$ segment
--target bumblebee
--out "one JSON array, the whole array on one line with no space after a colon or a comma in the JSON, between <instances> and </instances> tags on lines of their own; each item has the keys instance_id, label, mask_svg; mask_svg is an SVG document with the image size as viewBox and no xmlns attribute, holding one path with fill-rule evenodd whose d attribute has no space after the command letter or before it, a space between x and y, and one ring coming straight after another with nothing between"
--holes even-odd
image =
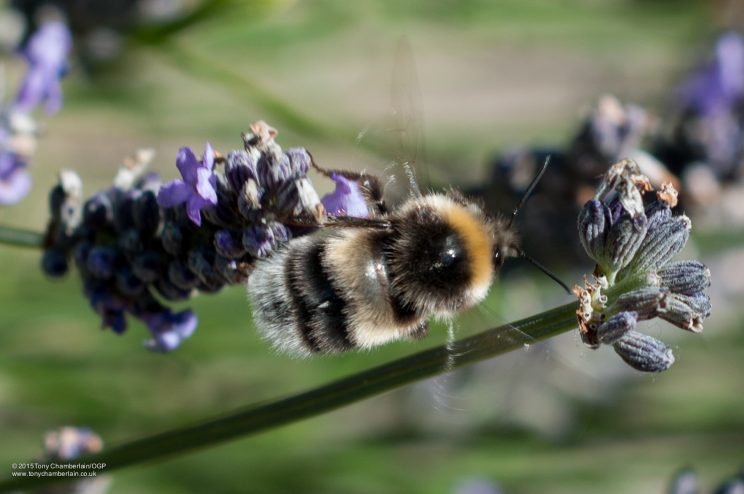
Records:
<instances>
[{"instance_id":1,"label":"bumblebee","mask_svg":"<svg viewBox=\"0 0 744 494\"><path fill-rule=\"evenodd\" d=\"M387 212L380 198L382 194L377 185L370 190L370 218L330 218L329 223L312 234L294 239L269 258L259 261L248 281L248 290L258 331L279 350L297 356L307 356L370 348L395 340L423 338L428 332L427 321L430 317L448 318L479 303L487 294L495 275L506 259L521 254L518 235L512 225L512 219L489 217L480 206L457 193L417 195L408 199L396 211ZM366 185L380 182L367 180Z\"/></svg>"}]
</instances>

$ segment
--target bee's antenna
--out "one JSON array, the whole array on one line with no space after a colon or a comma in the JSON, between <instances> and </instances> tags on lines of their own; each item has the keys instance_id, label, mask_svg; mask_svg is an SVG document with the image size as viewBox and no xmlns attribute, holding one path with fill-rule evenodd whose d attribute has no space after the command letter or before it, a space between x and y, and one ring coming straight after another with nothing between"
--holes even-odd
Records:
<instances>
[{"instance_id":1,"label":"bee's antenna","mask_svg":"<svg viewBox=\"0 0 744 494\"><path fill-rule=\"evenodd\" d=\"M539 262L522 251L520 251L519 256L528 261L562 287L569 295L572 293L568 286Z\"/></svg>"},{"instance_id":2,"label":"bee's antenna","mask_svg":"<svg viewBox=\"0 0 744 494\"><path fill-rule=\"evenodd\" d=\"M519 212L525 204L546 171L548 166L550 162L551 157L552 156L548 155L540 171L531 182L522 197L520 201L514 210L511 218L509 222L509 227L511 227L515 220Z\"/></svg>"}]
</instances>

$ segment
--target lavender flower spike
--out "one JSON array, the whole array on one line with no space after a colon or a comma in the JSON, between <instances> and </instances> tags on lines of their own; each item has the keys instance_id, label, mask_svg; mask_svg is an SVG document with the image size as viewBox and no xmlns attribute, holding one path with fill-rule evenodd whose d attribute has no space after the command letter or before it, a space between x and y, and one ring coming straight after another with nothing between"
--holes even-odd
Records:
<instances>
[{"instance_id":1,"label":"lavender flower spike","mask_svg":"<svg viewBox=\"0 0 744 494\"><path fill-rule=\"evenodd\" d=\"M190 148L184 147L179 150L177 161L177 166L182 176L183 180L176 179L165 184L159 190L157 200L159 205L164 208L174 207L185 203L188 217L196 226L201 226L201 209L217 205L216 178L213 172L215 155L211 145L207 142L202 160L198 161Z\"/></svg>"},{"instance_id":2,"label":"lavender flower spike","mask_svg":"<svg viewBox=\"0 0 744 494\"><path fill-rule=\"evenodd\" d=\"M44 102L46 112L50 114L56 113L62 107L62 94L59 81L67 69L67 58L72 45L71 36L67 27L62 21L51 21L42 25L30 39L23 50L23 54L29 66L24 80L15 101L15 110L29 113Z\"/></svg>"},{"instance_id":3,"label":"lavender flower spike","mask_svg":"<svg viewBox=\"0 0 744 494\"><path fill-rule=\"evenodd\" d=\"M652 191L650 183L633 161L623 160L609 169L594 198L586 203L579 215L578 227L581 241L588 255L597 263L593 273L593 281L585 281L584 287L575 287L574 291L580 302L577 316L583 341L594 349L602 344L611 345L621 358L635 369L646 372L660 372L668 369L675 361L672 352L664 343L634 330L638 322L658 317L686 330L697 333L703 330L702 321L710 315L710 299L704 292L710 284L710 272L702 263L695 261L669 262L686 244L691 226L690 220L685 215L674 215L672 211L677 202L677 191L669 184L662 185L653 201L644 201L643 194Z\"/></svg>"}]
</instances>

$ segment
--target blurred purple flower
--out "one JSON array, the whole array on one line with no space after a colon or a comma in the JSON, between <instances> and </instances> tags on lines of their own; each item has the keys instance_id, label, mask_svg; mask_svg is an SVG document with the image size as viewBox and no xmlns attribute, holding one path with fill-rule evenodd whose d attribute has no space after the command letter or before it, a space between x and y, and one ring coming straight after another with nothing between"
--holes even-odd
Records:
<instances>
[{"instance_id":1,"label":"blurred purple flower","mask_svg":"<svg viewBox=\"0 0 744 494\"><path fill-rule=\"evenodd\" d=\"M29 65L28 70L16 98L15 108L20 111L29 113L44 102L46 112L50 114L57 112L62 107L62 94L59 80L64 76L67 69L67 59L72 45L71 36L66 25L60 21L52 21L42 25L29 40L23 51L23 55Z\"/></svg>"},{"instance_id":2,"label":"blurred purple flower","mask_svg":"<svg viewBox=\"0 0 744 494\"><path fill-rule=\"evenodd\" d=\"M207 142L202 160L198 161L190 148L184 147L179 150L176 164L184 180L177 179L164 184L159 190L157 200L160 207L169 208L185 203L187 215L194 224L201 227L201 209L217 205L216 178L213 172L214 166L214 152L211 145Z\"/></svg>"},{"instance_id":3,"label":"blurred purple flower","mask_svg":"<svg viewBox=\"0 0 744 494\"><path fill-rule=\"evenodd\" d=\"M45 457L49 459L68 460L72 460L88 453L95 453L102 450L103 444L101 438L88 427L80 427L66 426L59 429L52 431L46 433L44 439L44 449Z\"/></svg>"},{"instance_id":4,"label":"blurred purple flower","mask_svg":"<svg viewBox=\"0 0 744 494\"><path fill-rule=\"evenodd\" d=\"M30 176L26 168L26 163L17 155L7 150L2 149L2 144L0 144L0 205L14 204L18 202L26 196L30 190L32 184Z\"/></svg>"},{"instance_id":5,"label":"blurred purple flower","mask_svg":"<svg viewBox=\"0 0 744 494\"><path fill-rule=\"evenodd\" d=\"M152 334L152 338L144 343L148 350L165 353L175 350L180 345L182 341L189 338L194 332L198 324L198 320L195 314L190 310L186 310L178 313L174 313L167 308L160 312L143 314L141 317Z\"/></svg>"},{"instance_id":6,"label":"blurred purple flower","mask_svg":"<svg viewBox=\"0 0 744 494\"><path fill-rule=\"evenodd\" d=\"M340 174L333 172L329 177L337 184L334 192L324 195L321 201L328 214L332 216L337 216L368 217L369 213L366 200L357 181L348 178Z\"/></svg>"},{"instance_id":7,"label":"blurred purple flower","mask_svg":"<svg viewBox=\"0 0 744 494\"><path fill-rule=\"evenodd\" d=\"M709 63L699 68L680 89L680 99L684 105L704 115L709 115L728 110L744 95L744 39L737 33L730 32L720 36L716 43L714 59Z\"/></svg>"}]
</instances>

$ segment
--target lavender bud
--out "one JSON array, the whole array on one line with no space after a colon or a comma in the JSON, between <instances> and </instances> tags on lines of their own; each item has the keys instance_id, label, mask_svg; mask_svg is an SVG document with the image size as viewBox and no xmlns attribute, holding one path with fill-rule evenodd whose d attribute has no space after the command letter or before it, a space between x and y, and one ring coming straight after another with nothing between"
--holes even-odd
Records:
<instances>
[{"instance_id":1,"label":"lavender bud","mask_svg":"<svg viewBox=\"0 0 744 494\"><path fill-rule=\"evenodd\" d=\"M232 259L237 259L245 255L246 251L242 244L241 240L236 233L228 230L220 230L215 233L213 243L216 251L222 256Z\"/></svg>"},{"instance_id":2,"label":"lavender bud","mask_svg":"<svg viewBox=\"0 0 744 494\"><path fill-rule=\"evenodd\" d=\"M104 193L98 193L85 202L83 214L83 222L91 228L98 229L103 227L111 223L113 219L113 207L110 199L108 195Z\"/></svg>"},{"instance_id":3,"label":"lavender bud","mask_svg":"<svg viewBox=\"0 0 744 494\"><path fill-rule=\"evenodd\" d=\"M156 196L162 183L161 179L158 173L150 172L145 174L135 182L135 187L146 192L153 192ZM152 158L148 158L148 161ZM154 157L154 152L152 156Z\"/></svg>"},{"instance_id":4,"label":"lavender bud","mask_svg":"<svg viewBox=\"0 0 744 494\"><path fill-rule=\"evenodd\" d=\"M289 241L291 237L291 233L285 225L276 221L272 221L267 225L271 232L273 237L272 247L278 247L285 243Z\"/></svg>"},{"instance_id":5,"label":"lavender bud","mask_svg":"<svg viewBox=\"0 0 744 494\"><path fill-rule=\"evenodd\" d=\"M55 219L59 219L61 209L63 205L66 198L66 194L61 184L57 183L50 191L48 197L49 212L51 217Z\"/></svg>"},{"instance_id":6,"label":"lavender bud","mask_svg":"<svg viewBox=\"0 0 744 494\"><path fill-rule=\"evenodd\" d=\"M661 372L667 370L675 361L672 351L662 342L645 334L634 331L629 331L613 345L614 350L626 363L637 370L644 372Z\"/></svg>"},{"instance_id":7,"label":"lavender bud","mask_svg":"<svg viewBox=\"0 0 744 494\"><path fill-rule=\"evenodd\" d=\"M91 248L91 244L87 242L82 242L77 244L73 250L73 259L77 268L83 273L87 272L87 259Z\"/></svg>"},{"instance_id":8,"label":"lavender bud","mask_svg":"<svg viewBox=\"0 0 744 494\"><path fill-rule=\"evenodd\" d=\"M87 268L91 275L100 279L108 279L112 277L114 272L114 264L117 252L114 248L103 246L96 246L91 249L87 258Z\"/></svg>"},{"instance_id":9,"label":"lavender bud","mask_svg":"<svg viewBox=\"0 0 744 494\"><path fill-rule=\"evenodd\" d=\"M254 225L244 229L242 239L243 245L247 251L252 257L259 258L265 257L271 252L274 239L273 232L265 225Z\"/></svg>"},{"instance_id":10,"label":"lavender bud","mask_svg":"<svg viewBox=\"0 0 744 494\"><path fill-rule=\"evenodd\" d=\"M115 333L120 334L124 333L126 331L127 327L126 319L123 310L113 309L104 309L101 314L102 320L101 328L111 328Z\"/></svg>"},{"instance_id":11,"label":"lavender bud","mask_svg":"<svg viewBox=\"0 0 744 494\"><path fill-rule=\"evenodd\" d=\"M179 301L188 299L191 294L191 290L183 290L178 287L164 278L159 278L154 285L157 292L163 296L166 300L173 301Z\"/></svg>"},{"instance_id":12,"label":"lavender bud","mask_svg":"<svg viewBox=\"0 0 744 494\"><path fill-rule=\"evenodd\" d=\"M299 208L299 191L294 180L288 180L279 184L276 194L276 200L274 209L280 218L292 218Z\"/></svg>"},{"instance_id":13,"label":"lavender bud","mask_svg":"<svg viewBox=\"0 0 744 494\"><path fill-rule=\"evenodd\" d=\"M134 272L128 267L117 268L115 275L115 285L118 291L124 295L130 297L135 297L142 293L146 285L134 274Z\"/></svg>"},{"instance_id":14,"label":"lavender bud","mask_svg":"<svg viewBox=\"0 0 744 494\"><path fill-rule=\"evenodd\" d=\"M598 261L604 258L604 246L609 225L609 214L605 206L599 200L593 199L585 204L579 214L578 221L579 238L585 250L590 257Z\"/></svg>"},{"instance_id":15,"label":"lavender bud","mask_svg":"<svg viewBox=\"0 0 744 494\"><path fill-rule=\"evenodd\" d=\"M688 468L686 468L675 474L675 475L668 490L668 494L699 494L699 484L697 476L695 472Z\"/></svg>"},{"instance_id":16,"label":"lavender bud","mask_svg":"<svg viewBox=\"0 0 744 494\"><path fill-rule=\"evenodd\" d=\"M672 212L670 207L662 202L658 201L654 201L646 208L645 213L648 219L648 229L653 230L663 223L667 222L673 217Z\"/></svg>"},{"instance_id":17,"label":"lavender bud","mask_svg":"<svg viewBox=\"0 0 744 494\"><path fill-rule=\"evenodd\" d=\"M661 307L663 307L668 296L668 291L666 288L652 287L645 287L640 289L625 293L619 296L615 304L617 311L632 311L636 313L638 320L643 320L650 319L657 316Z\"/></svg>"},{"instance_id":18,"label":"lavender bud","mask_svg":"<svg viewBox=\"0 0 744 494\"><path fill-rule=\"evenodd\" d=\"M599 326L596 331L598 341L603 344L613 344L628 332L635 328L637 321L637 314L634 312L620 312Z\"/></svg>"},{"instance_id":19,"label":"lavender bud","mask_svg":"<svg viewBox=\"0 0 744 494\"><path fill-rule=\"evenodd\" d=\"M716 488L713 494L744 494L744 475L739 475L732 479L728 480L721 485Z\"/></svg>"},{"instance_id":20,"label":"lavender bud","mask_svg":"<svg viewBox=\"0 0 744 494\"><path fill-rule=\"evenodd\" d=\"M49 249L44 251L42 259L42 269L49 277L61 277L68 271L69 267L68 261L65 255L56 249Z\"/></svg>"},{"instance_id":21,"label":"lavender bud","mask_svg":"<svg viewBox=\"0 0 744 494\"><path fill-rule=\"evenodd\" d=\"M647 229L647 220L644 215L632 217L628 214L623 214L620 218L617 223L613 224L608 234L607 240L607 244L609 248L610 265L609 267L611 271L618 271L630 263L644 239Z\"/></svg>"},{"instance_id":22,"label":"lavender bud","mask_svg":"<svg viewBox=\"0 0 744 494\"><path fill-rule=\"evenodd\" d=\"M701 291L691 295L677 294L672 294L672 298L679 300L688 306L696 313L705 318L709 317L711 310L711 303L709 295Z\"/></svg>"},{"instance_id":23,"label":"lavender bud","mask_svg":"<svg viewBox=\"0 0 744 494\"><path fill-rule=\"evenodd\" d=\"M132 270L137 277L146 283L152 283L160 277L164 269L164 260L162 255L158 252L150 250L146 250L134 257L131 261Z\"/></svg>"},{"instance_id":24,"label":"lavender bud","mask_svg":"<svg viewBox=\"0 0 744 494\"><path fill-rule=\"evenodd\" d=\"M256 163L252 156L244 150L240 150L229 153L226 160L225 169L225 174L230 185L234 191L241 191L245 182L252 178L255 184L258 177L256 169Z\"/></svg>"},{"instance_id":25,"label":"lavender bud","mask_svg":"<svg viewBox=\"0 0 744 494\"><path fill-rule=\"evenodd\" d=\"M702 332L703 328L702 321L704 316L691 308L689 304L679 298L679 296L673 296L668 298L663 309L659 311L659 317L683 329L696 333Z\"/></svg>"},{"instance_id":26,"label":"lavender bud","mask_svg":"<svg viewBox=\"0 0 744 494\"><path fill-rule=\"evenodd\" d=\"M190 290L196 287L198 282L198 278L184 263L177 259L175 259L169 263L168 270L168 278L173 285L183 290Z\"/></svg>"},{"instance_id":27,"label":"lavender bud","mask_svg":"<svg viewBox=\"0 0 744 494\"><path fill-rule=\"evenodd\" d=\"M255 216L257 211L261 210L261 202L264 195L264 191L254 179L250 178L243 184L238 197L238 208L241 214L247 219L252 220Z\"/></svg>"},{"instance_id":28,"label":"lavender bud","mask_svg":"<svg viewBox=\"0 0 744 494\"><path fill-rule=\"evenodd\" d=\"M156 194L150 191L146 191L135 200L132 212L134 223L142 236L151 237L157 231L160 221L160 210L157 201Z\"/></svg>"},{"instance_id":29,"label":"lavender bud","mask_svg":"<svg viewBox=\"0 0 744 494\"><path fill-rule=\"evenodd\" d=\"M617 277L621 279L628 273L644 271L661 266L667 262L682 249L688 240L691 224L688 217L681 215L669 219L648 232L639 248L635 260Z\"/></svg>"},{"instance_id":30,"label":"lavender bud","mask_svg":"<svg viewBox=\"0 0 744 494\"><path fill-rule=\"evenodd\" d=\"M292 177L292 172L289 157L283 153L277 156L263 154L258 160L257 167L259 183L263 186L272 191L277 190L280 185Z\"/></svg>"},{"instance_id":31,"label":"lavender bud","mask_svg":"<svg viewBox=\"0 0 744 494\"><path fill-rule=\"evenodd\" d=\"M298 203L295 212L295 216L299 217L306 216L313 218L316 223L321 224L326 214L323 205L309 179L304 177L294 181L298 192Z\"/></svg>"},{"instance_id":32,"label":"lavender bud","mask_svg":"<svg viewBox=\"0 0 744 494\"><path fill-rule=\"evenodd\" d=\"M241 269L240 263L233 259L229 259L219 255L215 259L214 268L217 273L222 276L226 283L231 284L243 283L247 278L248 273Z\"/></svg>"},{"instance_id":33,"label":"lavender bud","mask_svg":"<svg viewBox=\"0 0 744 494\"><path fill-rule=\"evenodd\" d=\"M307 151L303 148L291 148L286 150L286 154L289 158L290 166L294 177L305 177L309 169L311 162L311 158Z\"/></svg>"},{"instance_id":34,"label":"lavender bud","mask_svg":"<svg viewBox=\"0 0 744 494\"><path fill-rule=\"evenodd\" d=\"M177 256L182 252L184 240L184 235L182 229L174 222L170 221L165 223L160 236L163 248L169 255Z\"/></svg>"},{"instance_id":35,"label":"lavender bud","mask_svg":"<svg viewBox=\"0 0 744 494\"><path fill-rule=\"evenodd\" d=\"M710 286L710 270L701 262L694 260L685 260L671 263L660 269L658 274L660 275L665 286L668 286L672 292L689 295L699 292Z\"/></svg>"},{"instance_id":36,"label":"lavender bud","mask_svg":"<svg viewBox=\"0 0 744 494\"><path fill-rule=\"evenodd\" d=\"M53 219L59 221L64 228L65 235L72 235L73 231L79 226L82 220L82 182L77 174L68 170L62 170L59 175L59 184L54 188L49 197L50 203L51 215Z\"/></svg>"},{"instance_id":37,"label":"lavender bud","mask_svg":"<svg viewBox=\"0 0 744 494\"><path fill-rule=\"evenodd\" d=\"M197 286L200 290L211 291L219 290L224 284L213 268L214 260L215 256L214 252L208 249L197 247L188 252L187 267L198 277L200 282Z\"/></svg>"},{"instance_id":38,"label":"lavender bud","mask_svg":"<svg viewBox=\"0 0 744 494\"><path fill-rule=\"evenodd\" d=\"M135 228L129 228L119 234L117 242L118 247L128 254L139 254L144 248L140 234Z\"/></svg>"},{"instance_id":39,"label":"lavender bud","mask_svg":"<svg viewBox=\"0 0 744 494\"><path fill-rule=\"evenodd\" d=\"M115 202L114 215L114 224L115 228L118 232L122 232L134 226L133 210L134 202L133 194L128 194L116 203Z\"/></svg>"}]
</instances>

